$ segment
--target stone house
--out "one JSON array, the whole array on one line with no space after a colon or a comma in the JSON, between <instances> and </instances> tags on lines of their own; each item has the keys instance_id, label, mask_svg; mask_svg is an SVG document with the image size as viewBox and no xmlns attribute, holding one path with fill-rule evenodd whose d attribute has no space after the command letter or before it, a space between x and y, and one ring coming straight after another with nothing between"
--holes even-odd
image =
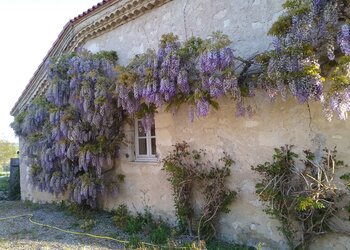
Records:
<instances>
[{"instance_id":1,"label":"stone house","mask_svg":"<svg viewBox=\"0 0 350 250\"><path fill-rule=\"evenodd\" d=\"M278 223L263 212L264 207L255 194L255 184L258 177L251 171L251 166L270 160L274 148L286 144L292 144L316 150L325 146L332 147L337 145L340 158L350 163L349 122L335 120L330 123L323 118L320 104L310 104L311 119L306 105L296 105L295 100L271 102L258 93L251 104L259 111L251 118L236 118L234 114L234 105L227 99L220 100L220 110L212 111L208 117L197 119L192 123L188 119L187 108L183 107L174 114L160 110L155 117L155 134L146 135L147 146L143 147L139 143L141 139L136 135L134 126L125 127L128 144L121 148L121 156L118 162L118 172L126 176L118 198L100 197L104 208L110 210L122 203L127 204L129 208L138 211L143 210L144 199L154 212L175 221L171 187L162 168L161 160L172 148L173 144L185 140L197 148L205 148L212 159L218 159L224 151L234 156L236 163L232 170L229 186L238 191L238 200L232 204L230 213L222 216L220 222L220 236L224 239L252 245L262 242L271 248L287 248L286 241L277 229ZM49 58L82 47L94 52L102 50L116 50L121 64L127 64L134 55L144 52L148 48L155 48L162 34L172 32L183 40L192 35L206 38L212 31L220 30L229 35L237 54L247 58L271 47L271 38L266 35L272 24L282 12L282 0L115 0L105 0L67 23L12 110L11 114L15 116L22 110L37 96L47 89L46 77L44 62ZM64 198L41 192L32 187L28 180L28 169L25 156L21 155L21 186L22 198L38 202L53 202ZM21 148L26 142L20 137ZM154 138L156 143L152 144Z\"/></svg>"}]
</instances>

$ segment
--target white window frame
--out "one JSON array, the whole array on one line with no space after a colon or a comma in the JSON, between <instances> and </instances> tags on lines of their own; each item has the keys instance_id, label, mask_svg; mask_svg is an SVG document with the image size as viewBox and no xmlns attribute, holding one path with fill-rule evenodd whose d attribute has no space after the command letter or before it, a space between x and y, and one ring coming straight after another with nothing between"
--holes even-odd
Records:
<instances>
[{"instance_id":1,"label":"white window frame","mask_svg":"<svg viewBox=\"0 0 350 250\"><path fill-rule=\"evenodd\" d=\"M153 137L151 134L151 131L147 131L146 134L146 136L139 136L138 131L138 122L141 122L141 119L135 119L135 154L136 158L135 161L142 162L156 162L157 160L157 154L152 155L152 139L156 139L156 133ZM140 155L139 150L139 139L146 139L147 155Z\"/></svg>"}]
</instances>

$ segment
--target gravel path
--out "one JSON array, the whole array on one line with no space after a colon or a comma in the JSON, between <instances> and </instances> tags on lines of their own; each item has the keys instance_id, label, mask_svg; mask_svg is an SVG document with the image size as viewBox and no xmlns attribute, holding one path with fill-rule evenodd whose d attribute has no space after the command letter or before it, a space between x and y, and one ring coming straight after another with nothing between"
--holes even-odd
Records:
<instances>
[{"instance_id":1,"label":"gravel path","mask_svg":"<svg viewBox=\"0 0 350 250\"><path fill-rule=\"evenodd\" d=\"M30 223L27 216L19 218L0 221L0 249L21 249L25 250L32 249L106 249L126 249L122 244L107 240L90 238L90 237L69 234L53 229L43 227ZM11 216L15 216L23 214L33 214L33 220L37 222L54 226L67 230L81 232L85 232L79 226L85 222L71 215L65 210L56 205L38 205L17 201L0 201L0 218ZM108 236L121 239L126 236L112 224L112 220L108 214L100 213L95 215L96 225L89 233L99 235Z\"/></svg>"}]
</instances>

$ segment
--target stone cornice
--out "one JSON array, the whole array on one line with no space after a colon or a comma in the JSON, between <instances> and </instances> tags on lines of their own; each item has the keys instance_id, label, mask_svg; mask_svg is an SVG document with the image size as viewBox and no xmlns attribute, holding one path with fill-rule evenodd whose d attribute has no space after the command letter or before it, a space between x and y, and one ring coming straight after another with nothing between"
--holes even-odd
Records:
<instances>
[{"instance_id":1,"label":"stone cornice","mask_svg":"<svg viewBox=\"0 0 350 250\"><path fill-rule=\"evenodd\" d=\"M66 52L73 51L77 48L82 46L89 40L99 36L124 24L142 15L147 12L173 0L112 0L106 1L89 10L71 21L66 25L40 65L11 111L11 115L15 116L22 110L38 95L42 94L47 87L45 64L48 59L52 57L56 57Z\"/></svg>"}]
</instances>

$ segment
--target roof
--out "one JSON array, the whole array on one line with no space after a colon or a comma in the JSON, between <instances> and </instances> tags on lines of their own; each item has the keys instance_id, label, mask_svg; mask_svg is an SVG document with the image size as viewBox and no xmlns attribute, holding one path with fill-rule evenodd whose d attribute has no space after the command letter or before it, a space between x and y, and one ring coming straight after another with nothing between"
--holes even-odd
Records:
<instances>
[{"instance_id":1,"label":"roof","mask_svg":"<svg viewBox=\"0 0 350 250\"><path fill-rule=\"evenodd\" d=\"M19 98L12 109L10 113L13 117L26 107L35 96L42 94L47 87L45 63L49 58L59 56L66 52L73 51L77 48L84 45L87 41L128 22L144 14L144 13L173 0L103 0L103 1L93 6L89 9L71 20L67 23L40 64Z\"/></svg>"},{"instance_id":2,"label":"roof","mask_svg":"<svg viewBox=\"0 0 350 250\"><path fill-rule=\"evenodd\" d=\"M81 18L84 17L90 13L94 11L105 4L109 2L111 2L111 0L102 0L104 1L100 2L97 4L93 6L87 10L85 11L81 14L70 20L70 23L77 21Z\"/></svg>"}]
</instances>

